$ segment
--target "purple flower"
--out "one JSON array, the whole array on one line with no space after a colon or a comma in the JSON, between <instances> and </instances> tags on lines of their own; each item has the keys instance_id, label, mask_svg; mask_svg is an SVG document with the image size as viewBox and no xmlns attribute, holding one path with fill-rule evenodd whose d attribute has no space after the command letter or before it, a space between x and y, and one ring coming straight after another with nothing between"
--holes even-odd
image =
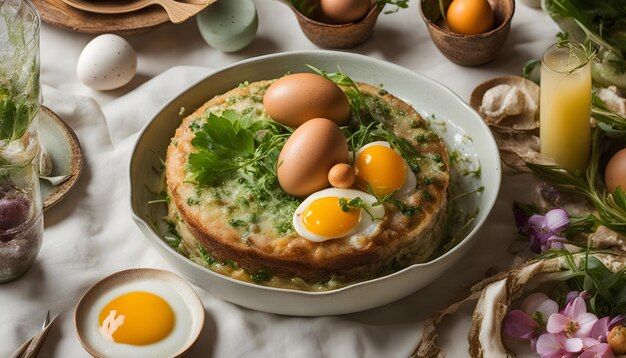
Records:
<instances>
[{"instance_id":1,"label":"purple flower","mask_svg":"<svg viewBox=\"0 0 626 358\"><path fill-rule=\"evenodd\" d=\"M554 358L575 357L575 353L582 351L583 347L583 343L581 338L568 338L563 334L552 334L548 333L540 336L537 341L536 348L538 354L543 358Z\"/></svg>"},{"instance_id":2,"label":"purple flower","mask_svg":"<svg viewBox=\"0 0 626 358\"><path fill-rule=\"evenodd\" d=\"M564 237L559 236L564 229L569 223L569 216L565 210L559 208L548 211L545 216L536 214L531 216L528 220L528 224L530 233L531 243L530 249L534 252L539 253L551 249L559 249L563 247L563 243L567 241Z\"/></svg>"},{"instance_id":3,"label":"purple flower","mask_svg":"<svg viewBox=\"0 0 626 358\"><path fill-rule=\"evenodd\" d=\"M598 320L597 316L592 313L588 313L584 299L579 296L576 298L564 308L563 313L556 313L550 316L546 327L548 332L553 334L562 333L568 338L588 338L594 325Z\"/></svg>"},{"instance_id":4,"label":"purple flower","mask_svg":"<svg viewBox=\"0 0 626 358\"><path fill-rule=\"evenodd\" d=\"M506 317L504 323L504 332L507 336L527 340L531 340L537 337L537 333L538 329L544 326L547 318L558 311L558 304L543 293L535 293L528 296L521 304L521 310L512 310Z\"/></svg>"}]
</instances>

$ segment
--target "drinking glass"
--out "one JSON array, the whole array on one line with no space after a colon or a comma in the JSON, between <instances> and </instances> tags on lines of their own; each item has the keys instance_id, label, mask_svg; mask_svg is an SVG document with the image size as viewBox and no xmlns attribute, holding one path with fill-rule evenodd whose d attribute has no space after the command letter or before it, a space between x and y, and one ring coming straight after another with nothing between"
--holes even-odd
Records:
<instances>
[{"instance_id":1,"label":"drinking glass","mask_svg":"<svg viewBox=\"0 0 626 358\"><path fill-rule=\"evenodd\" d=\"M540 150L542 154L554 160L556 164L569 169L584 171L588 164L590 156L591 138L590 118L592 81L590 64L583 52L575 48L561 47L555 44L547 49L543 55L541 69L540 100Z\"/></svg>"},{"instance_id":2,"label":"drinking glass","mask_svg":"<svg viewBox=\"0 0 626 358\"><path fill-rule=\"evenodd\" d=\"M0 0L0 282L6 282L18 278L31 267L40 249L43 233L43 224L42 203L39 185L39 162L40 145L37 131L38 117L41 101L39 70L39 41L40 19L35 7L28 0Z\"/></svg>"}]
</instances>

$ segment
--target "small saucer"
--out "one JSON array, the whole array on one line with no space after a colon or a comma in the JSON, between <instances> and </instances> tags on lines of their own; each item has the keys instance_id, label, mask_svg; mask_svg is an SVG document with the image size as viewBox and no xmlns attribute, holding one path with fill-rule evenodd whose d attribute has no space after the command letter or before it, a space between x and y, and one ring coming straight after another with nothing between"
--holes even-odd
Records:
<instances>
[{"instance_id":1,"label":"small saucer","mask_svg":"<svg viewBox=\"0 0 626 358\"><path fill-rule=\"evenodd\" d=\"M58 176L69 175L69 178L60 184L55 186L51 184L46 180L40 179L40 187L44 210L48 209L60 201L76 183L80 175L83 163L82 150L78 139L70 126L66 123L57 115L46 107L42 107L40 111L39 124L38 128L40 141L42 145L49 153L52 163L52 173L48 176Z\"/></svg>"},{"instance_id":2,"label":"small saucer","mask_svg":"<svg viewBox=\"0 0 626 358\"><path fill-rule=\"evenodd\" d=\"M91 355L95 357L112 356L161 356L180 357L185 355L195 343L199 337L205 322L205 313L203 303L189 283L179 276L169 271L149 268L137 268L117 272L101 280L92 286L80 299L75 309L74 315L75 331L83 348ZM132 292L146 292L154 294L160 297L170 305L176 316L175 330L161 341L141 346L113 343L102 338L98 325L98 317L100 312L107 303L121 295ZM151 349L159 349L159 354L154 353Z\"/></svg>"}]
</instances>

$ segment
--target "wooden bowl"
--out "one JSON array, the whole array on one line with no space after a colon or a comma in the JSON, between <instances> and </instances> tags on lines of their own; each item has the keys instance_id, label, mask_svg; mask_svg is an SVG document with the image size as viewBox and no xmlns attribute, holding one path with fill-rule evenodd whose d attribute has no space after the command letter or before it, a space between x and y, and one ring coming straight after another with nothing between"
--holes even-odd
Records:
<instances>
[{"instance_id":1,"label":"wooden bowl","mask_svg":"<svg viewBox=\"0 0 626 358\"><path fill-rule=\"evenodd\" d=\"M330 24L322 22L316 20L318 16L307 17L296 8L287 0L282 0L282 2L289 6L295 14L302 30L306 37L317 46L324 48L348 48L356 46L364 42L371 34L381 10L376 4L373 0L372 5L366 16L362 19L356 22L344 24Z\"/></svg>"},{"instance_id":2,"label":"wooden bowl","mask_svg":"<svg viewBox=\"0 0 626 358\"><path fill-rule=\"evenodd\" d=\"M455 33L449 30L443 20L440 12L438 0L420 0L420 13L427 27L433 42L443 55L456 64L467 66L477 66L493 60L504 43L509 33L511 21L515 10L515 0L488 0L494 12L494 28L489 32L473 35L464 35ZM453 0L443 0L444 12Z\"/></svg>"}]
</instances>

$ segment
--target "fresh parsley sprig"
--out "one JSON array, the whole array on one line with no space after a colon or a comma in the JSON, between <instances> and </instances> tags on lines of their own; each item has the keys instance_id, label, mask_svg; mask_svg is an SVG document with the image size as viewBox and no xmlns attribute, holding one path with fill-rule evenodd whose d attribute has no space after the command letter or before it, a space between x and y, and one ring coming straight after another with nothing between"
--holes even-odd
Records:
<instances>
[{"instance_id":1,"label":"fresh parsley sprig","mask_svg":"<svg viewBox=\"0 0 626 358\"><path fill-rule=\"evenodd\" d=\"M262 121L255 122L247 115L242 115L232 110L226 110L220 115L209 113L205 124L195 129L195 136L191 143L197 151L189 155L188 168L193 180L203 187L216 185L239 170L253 177L255 181L266 187L276 185L276 163L280 150L292 132L283 126L272 122Z\"/></svg>"}]
</instances>

